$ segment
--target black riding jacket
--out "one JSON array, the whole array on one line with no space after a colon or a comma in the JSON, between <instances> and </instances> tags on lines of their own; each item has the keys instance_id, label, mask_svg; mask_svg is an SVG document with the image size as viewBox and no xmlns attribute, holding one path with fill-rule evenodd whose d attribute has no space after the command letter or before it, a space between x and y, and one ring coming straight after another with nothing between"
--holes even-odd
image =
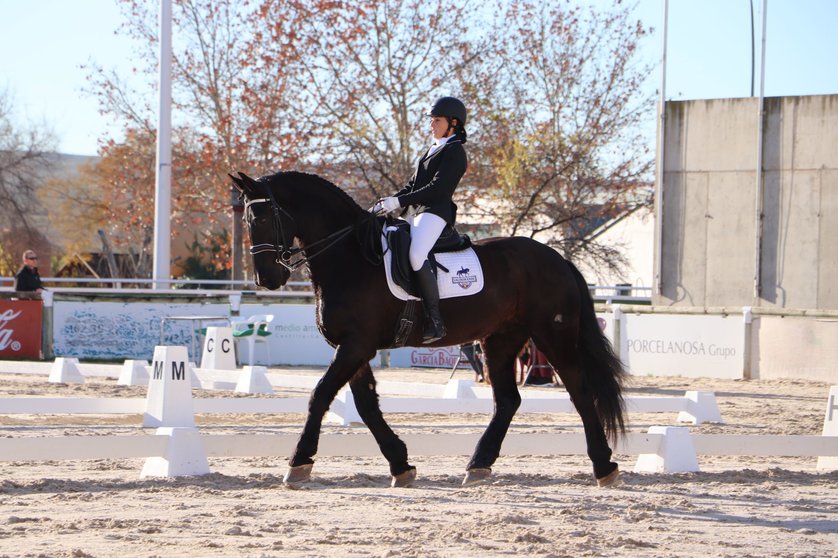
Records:
<instances>
[{"instance_id":1,"label":"black riding jacket","mask_svg":"<svg viewBox=\"0 0 838 558\"><path fill-rule=\"evenodd\" d=\"M468 166L467 155L460 139L452 138L429 157L430 147L419 160L415 173L406 186L395 195L404 209L412 205L416 214L430 212L440 217L452 226L455 222L457 207L452 200L453 194Z\"/></svg>"}]
</instances>

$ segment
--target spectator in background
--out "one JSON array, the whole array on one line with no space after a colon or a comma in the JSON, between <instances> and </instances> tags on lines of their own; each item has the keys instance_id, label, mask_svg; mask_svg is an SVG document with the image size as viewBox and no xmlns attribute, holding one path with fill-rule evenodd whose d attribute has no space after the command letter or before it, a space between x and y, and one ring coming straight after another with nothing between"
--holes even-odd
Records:
<instances>
[{"instance_id":1,"label":"spectator in background","mask_svg":"<svg viewBox=\"0 0 838 558\"><path fill-rule=\"evenodd\" d=\"M15 291L24 292L34 292L39 293L44 290L38 270L38 262L39 258L35 252L31 250L26 250L23 254L23 265L15 276L15 282L14 287Z\"/></svg>"},{"instance_id":2,"label":"spectator in background","mask_svg":"<svg viewBox=\"0 0 838 558\"><path fill-rule=\"evenodd\" d=\"M475 376L475 382L479 383L486 381L483 366L482 349L478 341L472 342L460 345L460 349L474 370Z\"/></svg>"}]
</instances>

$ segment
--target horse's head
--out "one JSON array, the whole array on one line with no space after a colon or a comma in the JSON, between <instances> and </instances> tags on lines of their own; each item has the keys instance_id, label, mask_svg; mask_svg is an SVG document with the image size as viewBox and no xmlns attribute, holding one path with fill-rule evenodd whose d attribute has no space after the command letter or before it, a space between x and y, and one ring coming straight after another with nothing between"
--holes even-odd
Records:
<instances>
[{"instance_id":1,"label":"horse's head","mask_svg":"<svg viewBox=\"0 0 838 558\"><path fill-rule=\"evenodd\" d=\"M251 242L250 252L253 258L257 285L272 290L276 290L287 282L291 274L291 270L288 265L294 252L293 243L297 233L295 220L277 202L269 184L260 180L255 180L240 172L238 177L230 175L236 188L241 192L245 199L244 221L247 226Z\"/></svg>"}]
</instances>

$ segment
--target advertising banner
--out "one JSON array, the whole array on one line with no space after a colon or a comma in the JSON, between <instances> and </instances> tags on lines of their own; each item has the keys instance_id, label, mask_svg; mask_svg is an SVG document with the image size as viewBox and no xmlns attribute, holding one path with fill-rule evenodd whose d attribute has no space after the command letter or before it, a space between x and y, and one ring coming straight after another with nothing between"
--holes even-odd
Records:
<instances>
[{"instance_id":1,"label":"advertising banner","mask_svg":"<svg viewBox=\"0 0 838 558\"><path fill-rule=\"evenodd\" d=\"M39 359L41 348L42 318L43 314L41 300L0 300L0 358L27 359Z\"/></svg>"},{"instance_id":2,"label":"advertising banner","mask_svg":"<svg viewBox=\"0 0 838 558\"><path fill-rule=\"evenodd\" d=\"M739 379L743 377L744 357L744 323L741 315L716 316L635 314L622 314L623 337L620 355L632 374L639 375L709 377Z\"/></svg>"},{"instance_id":3,"label":"advertising banner","mask_svg":"<svg viewBox=\"0 0 838 558\"><path fill-rule=\"evenodd\" d=\"M117 360L134 359L151 360L156 345L186 346L190 352L189 358L193 361L200 357L201 342L192 343L195 336L200 334L194 330L209 323L188 320L166 321L161 332L161 318L169 316L210 316L229 317L229 304L181 304L141 302L98 302L55 301L53 317L54 352L56 356L89 359ZM222 322L208 325L224 325Z\"/></svg>"},{"instance_id":4,"label":"advertising banner","mask_svg":"<svg viewBox=\"0 0 838 558\"><path fill-rule=\"evenodd\" d=\"M425 347L405 347L391 350L390 357L390 366L397 368L409 368L413 367L434 368L445 368L449 370L453 369L460 355L460 350L459 346L453 346L449 347L437 347L433 348ZM460 361L459 366L464 368L470 366L467 359L464 356Z\"/></svg>"},{"instance_id":5,"label":"advertising banner","mask_svg":"<svg viewBox=\"0 0 838 558\"><path fill-rule=\"evenodd\" d=\"M270 314L275 317L268 328L271 335L267 337L272 364L306 366L327 366L334 356L334 350L325 340L319 331L316 324L315 306L311 304L273 304L269 305L253 304L242 304L240 308L240 319L261 314ZM255 346L254 364L267 364L268 348L258 342Z\"/></svg>"}]
</instances>

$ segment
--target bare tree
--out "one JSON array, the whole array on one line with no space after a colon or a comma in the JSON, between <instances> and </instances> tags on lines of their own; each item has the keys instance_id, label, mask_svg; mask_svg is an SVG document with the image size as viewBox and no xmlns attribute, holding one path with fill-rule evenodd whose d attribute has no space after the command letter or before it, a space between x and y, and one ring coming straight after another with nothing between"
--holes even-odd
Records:
<instances>
[{"instance_id":1,"label":"bare tree","mask_svg":"<svg viewBox=\"0 0 838 558\"><path fill-rule=\"evenodd\" d=\"M453 2L438 0L377 0L369 2L290 2L282 0L265 0L260 11L266 45L290 45L297 50L298 71L294 74L296 89L293 93L301 98L300 117L306 119L316 145L307 161L346 185L361 185L363 202L388 194L402 187L411 173L422 146L429 141L424 114L437 96L460 92L459 74L486 48L476 25L471 33L466 33L476 19L473 8L478 4L469 1ZM299 24L291 37L274 32L274 23L284 17L292 3L300 13Z\"/></svg>"},{"instance_id":2,"label":"bare tree","mask_svg":"<svg viewBox=\"0 0 838 558\"><path fill-rule=\"evenodd\" d=\"M598 242L603 227L650 201L652 156L640 135L640 124L654 105L641 86L650 69L635 61L637 43L648 32L637 22L630 21L630 9L617 2L608 10L573 7L565 3L521 0L499 12L496 56L483 58L480 65L470 68L467 87L477 122L481 122L481 141L474 146L476 166L471 182L475 187L467 191L476 218L487 217L501 221L505 233L530 235L548 243L570 258L585 257L616 271L624 262L618 248Z\"/></svg>"},{"instance_id":3,"label":"bare tree","mask_svg":"<svg viewBox=\"0 0 838 558\"><path fill-rule=\"evenodd\" d=\"M37 217L42 211L37 196L38 189L54 162L53 154L55 143L54 136L46 125L34 125L24 126L16 125L13 118L13 106L11 95L5 91L0 91L0 275L10 275L20 264L20 258L23 251L30 248L40 252L45 261L41 265L48 265L52 245L37 227Z\"/></svg>"}]
</instances>

